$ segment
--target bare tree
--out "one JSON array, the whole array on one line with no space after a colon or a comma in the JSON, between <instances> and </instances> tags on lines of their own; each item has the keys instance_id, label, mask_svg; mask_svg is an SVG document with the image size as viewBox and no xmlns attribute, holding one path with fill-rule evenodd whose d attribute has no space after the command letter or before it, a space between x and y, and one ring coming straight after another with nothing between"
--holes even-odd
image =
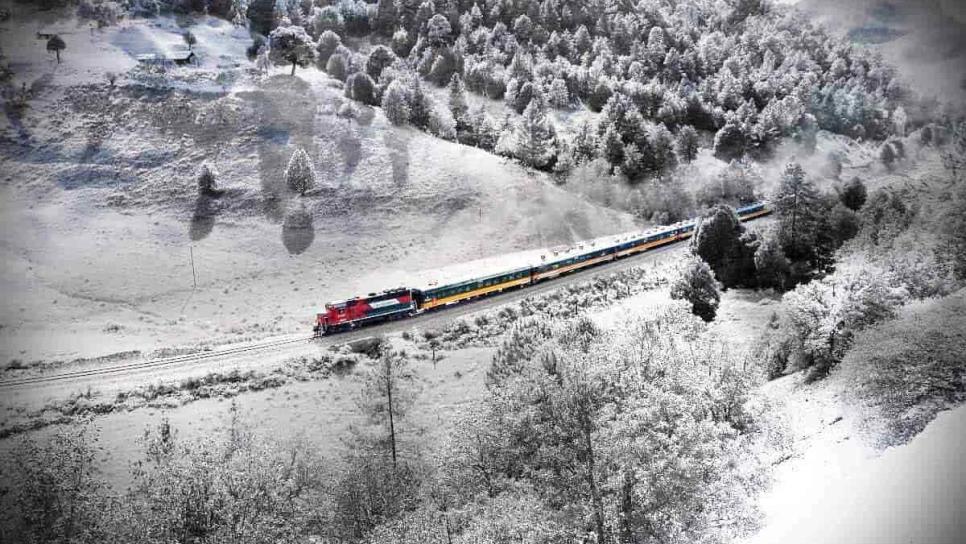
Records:
<instances>
[{"instance_id":1,"label":"bare tree","mask_svg":"<svg viewBox=\"0 0 966 544\"><path fill-rule=\"evenodd\" d=\"M405 415L414 398L414 390L413 385L414 375L404 355L384 349L375 365L366 377L361 402L361 406L373 422L385 426L387 446L391 454L393 467L397 467L398 451L398 424Z\"/></svg>"},{"instance_id":2,"label":"bare tree","mask_svg":"<svg viewBox=\"0 0 966 544\"><path fill-rule=\"evenodd\" d=\"M182 36L183 40L188 47L189 51L192 51L193 45L197 43L197 39L193 33L187 30Z\"/></svg>"}]
</instances>

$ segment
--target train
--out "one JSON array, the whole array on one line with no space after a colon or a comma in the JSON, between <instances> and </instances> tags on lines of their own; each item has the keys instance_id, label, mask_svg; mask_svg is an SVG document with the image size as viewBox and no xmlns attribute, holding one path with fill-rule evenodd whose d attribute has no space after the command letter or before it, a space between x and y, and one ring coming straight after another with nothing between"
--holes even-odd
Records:
<instances>
[{"instance_id":1,"label":"train","mask_svg":"<svg viewBox=\"0 0 966 544\"><path fill-rule=\"evenodd\" d=\"M401 319L475 299L529 286L601 264L644 252L692 237L700 219L692 219L671 225L608 238L605 243L582 244L565 251L551 251L551 256L543 255L540 262L459 282L431 286L424 289L401 287L325 304L324 311L316 315L314 331L317 336L332 334L387 321ZM758 202L735 209L740 221L746 221L772 213L766 202Z\"/></svg>"}]
</instances>

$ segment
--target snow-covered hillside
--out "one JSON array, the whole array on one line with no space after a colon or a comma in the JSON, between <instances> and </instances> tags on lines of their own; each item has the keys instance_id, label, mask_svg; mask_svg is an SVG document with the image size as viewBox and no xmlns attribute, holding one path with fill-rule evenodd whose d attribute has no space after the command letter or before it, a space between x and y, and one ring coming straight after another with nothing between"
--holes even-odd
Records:
<instances>
[{"instance_id":1,"label":"snow-covered hillside","mask_svg":"<svg viewBox=\"0 0 966 544\"><path fill-rule=\"evenodd\" d=\"M133 349L148 350L177 344L307 330L313 314L325 301L404 284L417 272L534 247L551 246L634 229L632 218L585 202L504 159L410 129L390 126L378 110L365 108L359 121L345 122L334 115L344 99L329 77L313 69L301 70L294 79L280 74L265 78L236 66L244 57L244 38L226 22L211 18L194 27L201 66L174 69L168 80L176 89L152 87L158 82L136 70L120 78L117 89L109 89L103 72L133 66L133 57L152 45L169 49L180 39L172 19L131 20L91 34L83 27L64 37L72 43L59 66L43 49L43 42L28 41L7 52L14 64L32 67L17 73L37 89L22 120L3 119L4 184L3 188L4 267L3 360L65 359ZM317 187L303 198L289 197L279 185L285 165L296 145L310 149L320 175ZM198 196L194 180L203 159L215 166L223 196L210 199ZM31 30L64 31L68 22L37 23ZM286 228L305 214L312 218L307 227Z\"/></svg>"}]
</instances>

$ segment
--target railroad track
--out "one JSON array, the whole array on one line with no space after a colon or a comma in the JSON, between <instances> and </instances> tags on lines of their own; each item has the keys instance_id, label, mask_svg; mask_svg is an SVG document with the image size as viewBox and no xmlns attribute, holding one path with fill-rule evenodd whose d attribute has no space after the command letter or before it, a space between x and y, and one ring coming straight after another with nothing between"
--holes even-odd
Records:
<instances>
[{"instance_id":1,"label":"railroad track","mask_svg":"<svg viewBox=\"0 0 966 544\"><path fill-rule=\"evenodd\" d=\"M296 344L311 341L313 337L300 336L296 338L278 339L252 344L165 358L155 359L102 368L95 368L55 374L20 378L0 381L0 389L82 378L144 370L174 365L196 363L227 356L273 349L283 346Z\"/></svg>"}]
</instances>

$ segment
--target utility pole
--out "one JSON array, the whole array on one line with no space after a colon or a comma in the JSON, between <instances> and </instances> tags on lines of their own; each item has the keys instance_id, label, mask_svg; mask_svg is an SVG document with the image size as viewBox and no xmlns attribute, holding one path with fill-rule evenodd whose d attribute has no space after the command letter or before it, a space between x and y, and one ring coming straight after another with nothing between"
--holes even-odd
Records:
<instances>
[{"instance_id":1,"label":"utility pole","mask_svg":"<svg viewBox=\"0 0 966 544\"><path fill-rule=\"evenodd\" d=\"M189 250L190 260L192 270L193 282L193 289L197 289L197 284L196 273L193 256L193 246L189 246Z\"/></svg>"}]
</instances>

